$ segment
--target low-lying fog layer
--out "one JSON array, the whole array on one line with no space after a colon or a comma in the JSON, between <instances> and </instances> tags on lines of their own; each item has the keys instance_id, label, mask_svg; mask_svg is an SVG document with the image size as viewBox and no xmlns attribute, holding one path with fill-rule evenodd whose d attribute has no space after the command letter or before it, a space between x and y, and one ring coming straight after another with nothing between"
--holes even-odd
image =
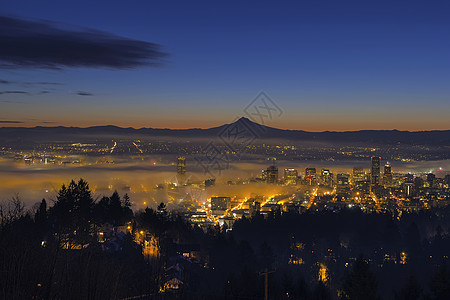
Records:
<instances>
[{"instance_id":1,"label":"low-lying fog layer","mask_svg":"<svg viewBox=\"0 0 450 300\"><path fill-rule=\"evenodd\" d=\"M114 164L92 164L70 165L64 167L60 165L27 165L23 162L13 162L9 160L0 160L0 201L8 200L17 195L30 207L43 198L50 200L55 199L57 192L63 183L82 178L88 181L95 197L112 194L115 189L122 195L127 192L134 204L133 208L138 209L148 206L153 207L158 203L162 201L166 202L170 199L182 198L186 191L171 192L155 189L156 185L176 181L176 166L173 162L176 158L149 157L140 160L122 159L116 159ZM216 195L237 195L241 197L248 197L255 193L265 195L279 192L282 188L258 184L251 184L231 186L226 185L228 180L235 180L259 176L262 169L270 165L268 161L243 161L230 164L229 169L225 170L220 173L212 172L216 178L217 186L207 191L191 190L190 193L201 199ZM370 161L276 161L279 168L279 176L283 176L283 168L296 168L302 176L306 167L316 167L319 173L321 168L328 168L332 173L346 172L350 173L352 168L356 166L364 167L367 172L370 167ZM450 168L450 160L443 161L399 162L391 162L393 172L427 173L431 171L439 177L443 177ZM187 172L185 177L198 182L211 177L211 175L204 172L203 168L187 156L186 166Z\"/></svg>"}]
</instances>

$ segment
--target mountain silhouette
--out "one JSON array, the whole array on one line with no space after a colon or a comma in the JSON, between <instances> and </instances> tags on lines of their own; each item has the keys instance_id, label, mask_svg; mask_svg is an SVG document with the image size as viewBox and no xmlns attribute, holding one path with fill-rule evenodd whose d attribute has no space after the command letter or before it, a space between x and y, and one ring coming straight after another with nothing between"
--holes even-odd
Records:
<instances>
[{"instance_id":1,"label":"mountain silhouette","mask_svg":"<svg viewBox=\"0 0 450 300\"><path fill-rule=\"evenodd\" d=\"M418 145L450 146L450 130L412 131L386 130L368 130L337 132L333 131L315 132L280 129L257 123L245 117L241 117L234 122L215 127L205 129L195 128L189 129L143 128L136 129L131 127L125 128L111 125L103 126L94 126L85 128L60 126L56 127L47 127L39 126L30 128L24 127L0 127L0 140L5 146L9 142L40 143L44 141L71 141L83 139L90 140L98 140L104 138L120 138L124 139L139 138L175 138L184 139L203 138L214 139L228 130L232 130L246 134L254 135L259 140L271 140L276 139L296 142L309 141L339 143L401 144Z\"/></svg>"}]
</instances>

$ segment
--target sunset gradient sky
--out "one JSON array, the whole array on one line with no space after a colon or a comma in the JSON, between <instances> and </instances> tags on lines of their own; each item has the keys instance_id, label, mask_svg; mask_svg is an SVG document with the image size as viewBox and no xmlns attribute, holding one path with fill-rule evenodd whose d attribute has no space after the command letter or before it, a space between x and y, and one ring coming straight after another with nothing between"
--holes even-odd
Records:
<instances>
[{"instance_id":1,"label":"sunset gradient sky","mask_svg":"<svg viewBox=\"0 0 450 300\"><path fill-rule=\"evenodd\" d=\"M67 65L58 61L53 68L36 65L10 65L11 59L1 49L6 49L5 40L0 40L0 126L87 126L111 124L128 127L208 128L231 122L244 114L243 109L263 90L284 111L281 116L270 121L269 126L310 131L377 129L421 130L450 129L450 17L450 4L446 1L240 1L48 1L15 0L2 3L0 16L61 29L70 33L96 32L160 45L158 50L168 55L159 58L156 66L140 65L140 61L120 67L112 66L110 61L100 66L92 62ZM12 43L16 43L15 32L9 30ZM33 33L37 40L43 37Z\"/></svg>"}]
</instances>

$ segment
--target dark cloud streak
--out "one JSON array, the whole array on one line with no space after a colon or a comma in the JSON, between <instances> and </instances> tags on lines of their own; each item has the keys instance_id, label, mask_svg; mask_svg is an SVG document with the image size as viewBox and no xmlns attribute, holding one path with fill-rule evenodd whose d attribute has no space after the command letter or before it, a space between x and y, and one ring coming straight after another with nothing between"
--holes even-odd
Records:
<instances>
[{"instance_id":1,"label":"dark cloud streak","mask_svg":"<svg viewBox=\"0 0 450 300\"><path fill-rule=\"evenodd\" d=\"M34 85L32 84L41 85L63 85L63 83L53 82L28 82L24 83L27 84Z\"/></svg>"},{"instance_id":2,"label":"dark cloud streak","mask_svg":"<svg viewBox=\"0 0 450 300\"><path fill-rule=\"evenodd\" d=\"M25 122L20 121L4 120L0 120L0 124L21 124Z\"/></svg>"},{"instance_id":3,"label":"dark cloud streak","mask_svg":"<svg viewBox=\"0 0 450 300\"><path fill-rule=\"evenodd\" d=\"M78 91L76 94L80 96L94 96L94 94L92 93L82 91Z\"/></svg>"},{"instance_id":4,"label":"dark cloud streak","mask_svg":"<svg viewBox=\"0 0 450 300\"><path fill-rule=\"evenodd\" d=\"M0 91L0 95L7 94L28 94L28 92L24 91L18 91L15 90L11 91Z\"/></svg>"},{"instance_id":5,"label":"dark cloud streak","mask_svg":"<svg viewBox=\"0 0 450 300\"><path fill-rule=\"evenodd\" d=\"M19 104L23 104L26 102L18 101L4 100L0 100L0 103L8 103Z\"/></svg>"},{"instance_id":6,"label":"dark cloud streak","mask_svg":"<svg viewBox=\"0 0 450 300\"><path fill-rule=\"evenodd\" d=\"M153 66L161 64L166 54L161 51L159 45L143 41L129 39L102 32L91 30L72 30L64 29L54 23L30 21L15 18L0 16L0 62L4 67L15 68L35 68L58 69L65 67L101 67L117 69L127 69L147 65Z\"/></svg>"},{"instance_id":7,"label":"dark cloud streak","mask_svg":"<svg viewBox=\"0 0 450 300\"><path fill-rule=\"evenodd\" d=\"M63 83L53 82L24 82L16 81L0 80L0 84L10 84L27 85L63 85Z\"/></svg>"}]
</instances>

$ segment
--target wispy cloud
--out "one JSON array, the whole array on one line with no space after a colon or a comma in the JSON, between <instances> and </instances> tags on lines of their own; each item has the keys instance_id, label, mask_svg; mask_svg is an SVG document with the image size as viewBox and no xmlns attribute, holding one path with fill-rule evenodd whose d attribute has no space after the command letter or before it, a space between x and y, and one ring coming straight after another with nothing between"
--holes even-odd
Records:
<instances>
[{"instance_id":1,"label":"wispy cloud","mask_svg":"<svg viewBox=\"0 0 450 300\"><path fill-rule=\"evenodd\" d=\"M21 91L14 90L10 91L0 91L0 95L7 94L27 94L29 93L25 91Z\"/></svg>"},{"instance_id":2,"label":"wispy cloud","mask_svg":"<svg viewBox=\"0 0 450 300\"><path fill-rule=\"evenodd\" d=\"M0 79L0 84L10 84L27 85L63 85L63 83L55 82L31 82L13 81Z\"/></svg>"},{"instance_id":3,"label":"wispy cloud","mask_svg":"<svg viewBox=\"0 0 450 300\"><path fill-rule=\"evenodd\" d=\"M5 100L0 100L0 103L12 103L16 104L17 103L22 104L26 102L19 101Z\"/></svg>"},{"instance_id":4,"label":"wispy cloud","mask_svg":"<svg viewBox=\"0 0 450 300\"><path fill-rule=\"evenodd\" d=\"M53 82L25 82L25 84L36 85L63 85L63 83Z\"/></svg>"},{"instance_id":5,"label":"wispy cloud","mask_svg":"<svg viewBox=\"0 0 450 300\"><path fill-rule=\"evenodd\" d=\"M25 121L11 120L0 120L0 124L21 124L30 123L47 124L55 124L58 122L50 121L46 121L39 119L25 119Z\"/></svg>"},{"instance_id":6,"label":"wispy cloud","mask_svg":"<svg viewBox=\"0 0 450 300\"><path fill-rule=\"evenodd\" d=\"M146 65L159 65L167 54L162 52L160 46L153 43L125 38L108 33L92 30L68 30L57 24L48 22L30 21L16 18L0 16L0 63L3 63L3 67L18 68L41 68L58 69L66 67L103 67L117 69L133 68Z\"/></svg>"},{"instance_id":7,"label":"wispy cloud","mask_svg":"<svg viewBox=\"0 0 450 300\"><path fill-rule=\"evenodd\" d=\"M94 94L89 92L82 91L78 91L76 94L80 96L94 96Z\"/></svg>"},{"instance_id":8,"label":"wispy cloud","mask_svg":"<svg viewBox=\"0 0 450 300\"><path fill-rule=\"evenodd\" d=\"M25 122L20 121L10 120L0 120L0 124L21 124Z\"/></svg>"}]
</instances>

